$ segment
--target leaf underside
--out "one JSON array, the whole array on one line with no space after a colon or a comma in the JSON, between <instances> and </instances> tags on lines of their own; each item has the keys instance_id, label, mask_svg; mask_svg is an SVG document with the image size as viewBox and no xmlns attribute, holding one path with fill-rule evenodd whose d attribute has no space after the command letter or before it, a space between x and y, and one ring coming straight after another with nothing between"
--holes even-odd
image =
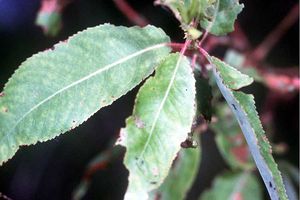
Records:
<instances>
[{"instance_id":1,"label":"leaf underside","mask_svg":"<svg viewBox=\"0 0 300 200\"><path fill-rule=\"evenodd\" d=\"M109 105L118 98L125 94L153 72L154 68L169 54L170 49L164 44L170 40L162 30L151 26L143 28L134 27L130 28L105 24L81 32L69 38L67 42L62 42L54 46L54 50L48 50L35 55L25 61L9 80L0 96L0 164L12 157L21 145L34 144L39 141L46 141L76 127L85 121L102 107Z\"/></svg>"},{"instance_id":2,"label":"leaf underside","mask_svg":"<svg viewBox=\"0 0 300 200\"><path fill-rule=\"evenodd\" d=\"M240 76L227 76L227 71L223 68L231 68L232 73L240 73L233 68L214 57L209 57L210 62L215 66L213 69L215 79L220 90L236 117L245 137L257 167L263 179L270 196L274 200L286 200L287 198L280 172L273 158L271 148L261 124L256 109L253 95L246 94L242 92L231 90L234 89L246 86L252 82L250 78L245 82L247 80L246 75ZM237 87L232 85L232 83L237 84Z\"/></svg>"},{"instance_id":3,"label":"leaf underside","mask_svg":"<svg viewBox=\"0 0 300 200\"><path fill-rule=\"evenodd\" d=\"M204 192L201 196L200 200L254 200L258 200L262 199L262 193L261 188L256 177L248 172L239 172L231 173L227 172L219 176L214 180L213 185L211 189Z\"/></svg>"},{"instance_id":4,"label":"leaf underside","mask_svg":"<svg viewBox=\"0 0 300 200\"><path fill-rule=\"evenodd\" d=\"M158 188L168 174L169 170L176 155L180 149L180 143L186 139L187 134L190 130L195 112L195 106L194 102L195 96L195 80L187 58L178 54L172 54L165 59L157 69L154 77L149 78L141 88L137 96L133 113L126 121L126 128L122 129L119 143L126 147L126 152L124 162L129 172L129 185L124 199L148 199L148 192Z\"/></svg>"}]
</instances>

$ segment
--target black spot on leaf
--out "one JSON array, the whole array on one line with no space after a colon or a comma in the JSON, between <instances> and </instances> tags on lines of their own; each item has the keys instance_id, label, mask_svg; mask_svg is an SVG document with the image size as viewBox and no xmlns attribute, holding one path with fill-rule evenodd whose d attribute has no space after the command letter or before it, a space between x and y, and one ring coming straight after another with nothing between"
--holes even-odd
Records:
<instances>
[{"instance_id":1,"label":"black spot on leaf","mask_svg":"<svg viewBox=\"0 0 300 200\"><path fill-rule=\"evenodd\" d=\"M271 182L269 182L269 187L273 188L273 186Z\"/></svg>"},{"instance_id":2,"label":"black spot on leaf","mask_svg":"<svg viewBox=\"0 0 300 200\"><path fill-rule=\"evenodd\" d=\"M233 104L231 104L235 111L236 110L237 110L236 106Z\"/></svg>"}]
</instances>

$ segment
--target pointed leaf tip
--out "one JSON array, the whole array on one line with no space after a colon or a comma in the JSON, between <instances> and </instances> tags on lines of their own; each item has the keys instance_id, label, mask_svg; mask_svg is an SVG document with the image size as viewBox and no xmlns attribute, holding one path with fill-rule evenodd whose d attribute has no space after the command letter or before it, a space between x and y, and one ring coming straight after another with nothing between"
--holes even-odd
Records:
<instances>
[{"instance_id":1,"label":"pointed leaf tip","mask_svg":"<svg viewBox=\"0 0 300 200\"><path fill-rule=\"evenodd\" d=\"M253 83L253 78L245 74L243 74L235 68L229 65L217 58L213 56L212 55L209 59L215 66L217 68L218 72L222 78L226 86L233 90L237 90L241 88L249 85Z\"/></svg>"}]
</instances>

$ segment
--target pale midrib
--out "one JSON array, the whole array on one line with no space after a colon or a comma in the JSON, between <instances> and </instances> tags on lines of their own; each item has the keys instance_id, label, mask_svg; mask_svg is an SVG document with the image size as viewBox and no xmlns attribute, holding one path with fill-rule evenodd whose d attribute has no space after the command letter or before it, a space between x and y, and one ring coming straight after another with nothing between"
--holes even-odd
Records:
<instances>
[{"instance_id":1,"label":"pale midrib","mask_svg":"<svg viewBox=\"0 0 300 200\"><path fill-rule=\"evenodd\" d=\"M117 61L110 64L76 81L68 85L49 96L37 104L33 107L27 112L17 121L15 125L6 135L7 138L17 126L24 118L43 104L45 103L56 96L57 95L74 86L99 74L112 68L113 67L118 65L129 60L146 52L163 47L167 45L167 43L162 43L160 44L154 45L141 50L122 58Z\"/></svg>"},{"instance_id":2,"label":"pale midrib","mask_svg":"<svg viewBox=\"0 0 300 200\"><path fill-rule=\"evenodd\" d=\"M164 96L157 112L154 119L150 130L149 135L142 151L139 157L140 160L141 158L145 152L148 146L153 134L153 132L156 126L157 121L159 117L163 107L170 92L171 88L173 84L179 67L180 62L182 59L183 55L181 53L176 64L176 66L174 72L172 76L169 84Z\"/></svg>"}]
</instances>

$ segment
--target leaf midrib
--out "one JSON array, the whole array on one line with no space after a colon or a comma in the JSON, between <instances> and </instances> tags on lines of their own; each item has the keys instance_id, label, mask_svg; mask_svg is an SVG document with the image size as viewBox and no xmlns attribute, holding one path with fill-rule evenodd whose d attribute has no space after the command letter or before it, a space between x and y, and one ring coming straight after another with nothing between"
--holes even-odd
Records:
<instances>
[{"instance_id":1,"label":"leaf midrib","mask_svg":"<svg viewBox=\"0 0 300 200\"><path fill-rule=\"evenodd\" d=\"M45 103L53 98L57 95L70 88L95 76L101 74L101 73L110 69L115 66L116 66L133 58L149 51L167 46L167 43L161 43L146 48L138 51L132 54L126 56L112 63L107 65L100 69L99 69L92 73L68 85L49 96L41 101L24 114L16 123L13 128L10 129L6 135L8 141L9 141L8 137L23 119L27 116L32 112Z\"/></svg>"},{"instance_id":2,"label":"leaf midrib","mask_svg":"<svg viewBox=\"0 0 300 200\"><path fill-rule=\"evenodd\" d=\"M139 157L140 160L149 145L149 143L152 137L154 129L155 129L157 122L157 121L159 117L163 107L169 94L172 86L174 82L177 72L179 68L179 65L183 57L183 56L181 53L176 64L176 66L171 78L170 82L164 96L157 113L156 114L153 122L151 127L149 135L143 149Z\"/></svg>"}]
</instances>

